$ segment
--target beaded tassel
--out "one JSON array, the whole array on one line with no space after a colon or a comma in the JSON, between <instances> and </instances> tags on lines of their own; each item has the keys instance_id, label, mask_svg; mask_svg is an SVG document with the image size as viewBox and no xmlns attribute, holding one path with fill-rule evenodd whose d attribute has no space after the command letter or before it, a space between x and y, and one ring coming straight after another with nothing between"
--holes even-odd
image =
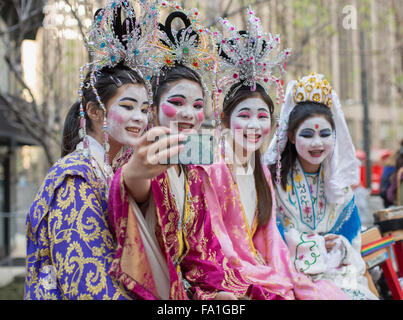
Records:
<instances>
[{"instance_id":1,"label":"beaded tassel","mask_svg":"<svg viewBox=\"0 0 403 320\"><path fill-rule=\"evenodd\" d=\"M105 151L104 160L104 169L105 171L108 175L108 183L110 182L110 178L109 176L112 172L111 166L110 165L109 152L110 148L108 135L107 130L108 129L106 115L107 115L107 111L105 105L101 100L95 87L95 71L91 72L90 80L91 86L101 109L102 109L104 114L103 125L102 130L103 128L103 139L104 141L103 146Z\"/></svg>"},{"instance_id":2,"label":"beaded tassel","mask_svg":"<svg viewBox=\"0 0 403 320\"><path fill-rule=\"evenodd\" d=\"M277 117L276 134L276 146L277 150L276 161L276 182L279 186L281 183L281 167L280 140L280 134L279 129L280 131L279 121L279 117Z\"/></svg>"},{"instance_id":3,"label":"beaded tassel","mask_svg":"<svg viewBox=\"0 0 403 320\"><path fill-rule=\"evenodd\" d=\"M218 101L220 92L217 89L214 94L213 103L213 110L214 110L212 115L213 117L213 127L215 128L214 133L214 138L216 142L214 149L214 162L219 162L221 157L224 153L224 140L222 136L222 120L219 113L219 105Z\"/></svg>"},{"instance_id":4,"label":"beaded tassel","mask_svg":"<svg viewBox=\"0 0 403 320\"><path fill-rule=\"evenodd\" d=\"M80 122L79 137L82 142L82 146L84 155L87 157L89 156L89 148L88 150L89 145L86 130L86 121L84 108L83 104L83 100L84 78L84 67L80 67L80 89L78 90L80 107L79 110ZM89 65L87 63L86 67L88 68Z\"/></svg>"}]
</instances>

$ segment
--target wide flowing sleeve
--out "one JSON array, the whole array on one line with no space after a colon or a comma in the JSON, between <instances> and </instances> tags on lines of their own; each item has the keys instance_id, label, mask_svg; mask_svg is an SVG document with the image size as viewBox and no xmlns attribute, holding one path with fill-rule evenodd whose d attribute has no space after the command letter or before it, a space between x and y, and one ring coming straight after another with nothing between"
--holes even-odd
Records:
<instances>
[{"instance_id":1,"label":"wide flowing sleeve","mask_svg":"<svg viewBox=\"0 0 403 320\"><path fill-rule=\"evenodd\" d=\"M108 273L114 254L114 246L113 239L106 220L102 206L92 187L82 176L66 176L63 182L55 191L54 196L50 204L48 224L52 258L56 273L57 283L66 298L71 300L80 299L122 299L126 300L130 298L114 279Z\"/></svg>"},{"instance_id":2,"label":"wide flowing sleeve","mask_svg":"<svg viewBox=\"0 0 403 320\"><path fill-rule=\"evenodd\" d=\"M345 254L343 259L343 263L347 265L355 265L357 269L361 272L365 272L365 264L361 256L361 222L357 206L355 202L355 198L354 195L345 207L344 207L335 224L329 232L331 234L335 234L340 236L344 246Z\"/></svg>"},{"instance_id":3,"label":"wide flowing sleeve","mask_svg":"<svg viewBox=\"0 0 403 320\"><path fill-rule=\"evenodd\" d=\"M193 176L192 187L193 205L196 213L192 228L187 237L189 251L183 259L180 265L185 277L191 284L194 291L194 298L199 299L213 299L219 291L224 291L233 293L238 297L247 297L254 300L271 300L279 297L260 286L253 284L243 277L238 269L233 266L224 255L218 239L213 231L210 213L206 203L205 197L201 185L197 186L197 182L207 177L199 176L195 177L196 171L192 171L189 176ZM203 171L199 169L198 174L203 175Z\"/></svg>"},{"instance_id":4,"label":"wide flowing sleeve","mask_svg":"<svg viewBox=\"0 0 403 320\"><path fill-rule=\"evenodd\" d=\"M157 299L157 292L150 266L141 237L134 211L129 202L128 194L123 181L122 169L119 169L115 174L110 186L108 205L108 221L117 245L116 251L109 271L110 275L117 279L137 298L143 300L153 300Z\"/></svg>"}]
</instances>

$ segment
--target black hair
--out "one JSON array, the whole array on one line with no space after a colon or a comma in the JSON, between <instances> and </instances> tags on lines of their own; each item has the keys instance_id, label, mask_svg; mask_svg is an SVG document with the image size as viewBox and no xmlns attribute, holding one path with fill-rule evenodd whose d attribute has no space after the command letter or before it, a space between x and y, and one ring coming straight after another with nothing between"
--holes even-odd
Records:
<instances>
[{"instance_id":1,"label":"black hair","mask_svg":"<svg viewBox=\"0 0 403 320\"><path fill-rule=\"evenodd\" d=\"M177 62L174 66L168 67L163 67L160 72L160 76L154 76L152 80L153 101L153 105L157 107L159 106L162 94L168 89L171 84L177 81L183 80L187 80L192 81L200 85L203 91L202 81L200 77L197 72Z\"/></svg>"},{"instance_id":2,"label":"black hair","mask_svg":"<svg viewBox=\"0 0 403 320\"><path fill-rule=\"evenodd\" d=\"M144 80L133 70L120 64L112 68L106 67L95 73L95 87L102 102L106 105L109 100L114 97L119 87L126 84L139 84L144 85ZM62 137L61 156L63 157L74 151L77 145L80 141L79 133L80 125L80 104L77 100L70 108L65 119ZM90 83L90 72L88 72L84 81L82 100L83 107L85 112L86 105L91 102L100 107ZM94 129L91 121L86 112L85 114L86 122L86 129L89 133Z\"/></svg>"},{"instance_id":3,"label":"black hair","mask_svg":"<svg viewBox=\"0 0 403 320\"><path fill-rule=\"evenodd\" d=\"M152 78L153 105L158 108L162 94L167 90L172 83L182 80L189 80L199 84L203 91L202 81L199 74L192 69L184 65L173 56L174 65L170 66L165 66L160 70L160 74ZM169 47L172 45L177 46L186 34L189 38L194 37L193 45L198 46L199 42L199 36L196 31L191 29L191 22L185 13L181 11L174 11L169 14L166 19L164 24L160 23L158 24L158 28L165 34L171 43L169 43L162 39L159 39L163 45ZM172 24L175 19L179 19L184 23L184 27L174 32Z\"/></svg>"},{"instance_id":4,"label":"black hair","mask_svg":"<svg viewBox=\"0 0 403 320\"><path fill-rule=\"evenodd\" d=\"M330 108L324 104L312 101L303 101L305 102L300 102L294 107L289 116L287 133L289 137L294 136L297 129L303 121L314 116L323 116L330 123L333 130L336 128ZM287 180L287 176L289 172L293 167L298 156L295 145L288 139L285 147L281 155L281 169L280 173L281 179L281 185L284 190L286 189ZM276 164L270 165L270 170L272 175L272 179L275 179L276 175Z\"/></svg>"},{"instance_id":5,"label":"black hair","mask_svg":"<svg viewBox=\"0 0 403 320\"><path fill-rule=\"evenodd\" d=\"M223 121L226 126L229 127L229 120L233 111L239 103L249 98L258 97L262 99L267 105L269 107L271 118L274 110L274 105L271 98L265 90L260 84L256 84L256 91L251 91L251 87L237 83L232 86L227 94L223 104ZM255 156L254 171L254 175L257 197L258 221L258 225L261 226L267 223L271 216L272 200L270 188L264 173L263 165L261 162L261 157L260 150L257 150L254 155Z\"/></svg>"}]
</instances>

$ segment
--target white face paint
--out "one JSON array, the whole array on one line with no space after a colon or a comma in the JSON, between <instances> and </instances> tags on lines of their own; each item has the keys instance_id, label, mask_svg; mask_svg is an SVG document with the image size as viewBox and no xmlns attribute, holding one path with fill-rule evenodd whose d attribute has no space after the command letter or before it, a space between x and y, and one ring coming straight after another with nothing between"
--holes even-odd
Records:
<instances>
[{"instance_id":1,"label":"white face paint","mask_svg":"<svg viewBox=\"0 0 403 320\"><path fill-rule=\"evenodd\" d=\"M333 131L332 127L328 120L321 116L314 116L303 121L296 131L295 138L295 144L299 159L304 168L310 165L319 168L319 166L326 158L332 152L334 144ZM308 172L312 170L304 170Z\"/></svg>"},{"instance_id":2,"label":"white face paint","mask_svg":"<svg viewBox=\"0 0 403 320\"><path fill-rule=\"evenodd\" d=\"M117 92L114 98L110 99L106 106L107 110L107 123L108 127L107 131L110 137L123 145L134 145L137 140L143 133L146 128L148 122L147 115L147 109L149 105L147 94L147 92L143 85L128 84L120 87Z\"/></svg>"},{"instance_id":3,"label":"white face paint","mask_svg":"<svg viewBox=\"0 0 403 320\"><path fill-rule=\"evenodd\" d=\"M196 82L185 79L173 83L169 89L161 95L158 115L159 125L171 128L174 132L177 131L188 133L197 131L200 127L204 119L204 102L202 89L200 85Z\"/></svg>"},{"instance_id":4,"label":"white face paint","mask_svg":"<svg viewBox=\"0 0 403 320\"><path fill-rule=\"evenodd\" d=\"M260 148L266 137L269 135L271 127L271 120L269 107L267 105L261 98L257 97L247 98L237 105L231 115L230 122L230 127L232 136L236 144L249 151L255 151Z\"/></svg>"}]
</instances>

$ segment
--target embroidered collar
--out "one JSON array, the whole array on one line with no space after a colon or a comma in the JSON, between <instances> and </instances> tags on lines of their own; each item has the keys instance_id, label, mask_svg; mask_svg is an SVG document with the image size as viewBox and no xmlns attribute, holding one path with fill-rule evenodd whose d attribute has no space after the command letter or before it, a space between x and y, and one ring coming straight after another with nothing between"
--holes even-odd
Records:
<instances>
[{"instance_id":1,"label":"embroidered collar","mask_svg":"<svg viewBox=\"0 0 403 320\"><path fill-rule=\"evenodd\" d=\"M109 163L105 163L104 160L105 151L103 147L96 139L89 135L88 134L89 152L86 156L90 159L91 165L98 181L101 181L106 188L107 193L108 195L109 186L113 176L113 171ZM81 142L77 145L76 150L83 151L83 142Z\"/></svg>"},{"instance_id":2,"label":"embroidered collar","mask_svg":"<svg viewBox=\"0 0 403 320\"><path fill-rule=\"evenodd\" d=\"M322 168L321 166L318 173L317 172L318 179L316 184L311 189L308 182L307 175L303 170L302 166L298 158L293 169L290 173L291 177L290 178L294 192L294 196L299 208L300 218L302 222L313 230L315 230L318 224L321 222L325 215L326 209L326 200L324 192L324 176Z\"/></svg>"}]
</instances>

